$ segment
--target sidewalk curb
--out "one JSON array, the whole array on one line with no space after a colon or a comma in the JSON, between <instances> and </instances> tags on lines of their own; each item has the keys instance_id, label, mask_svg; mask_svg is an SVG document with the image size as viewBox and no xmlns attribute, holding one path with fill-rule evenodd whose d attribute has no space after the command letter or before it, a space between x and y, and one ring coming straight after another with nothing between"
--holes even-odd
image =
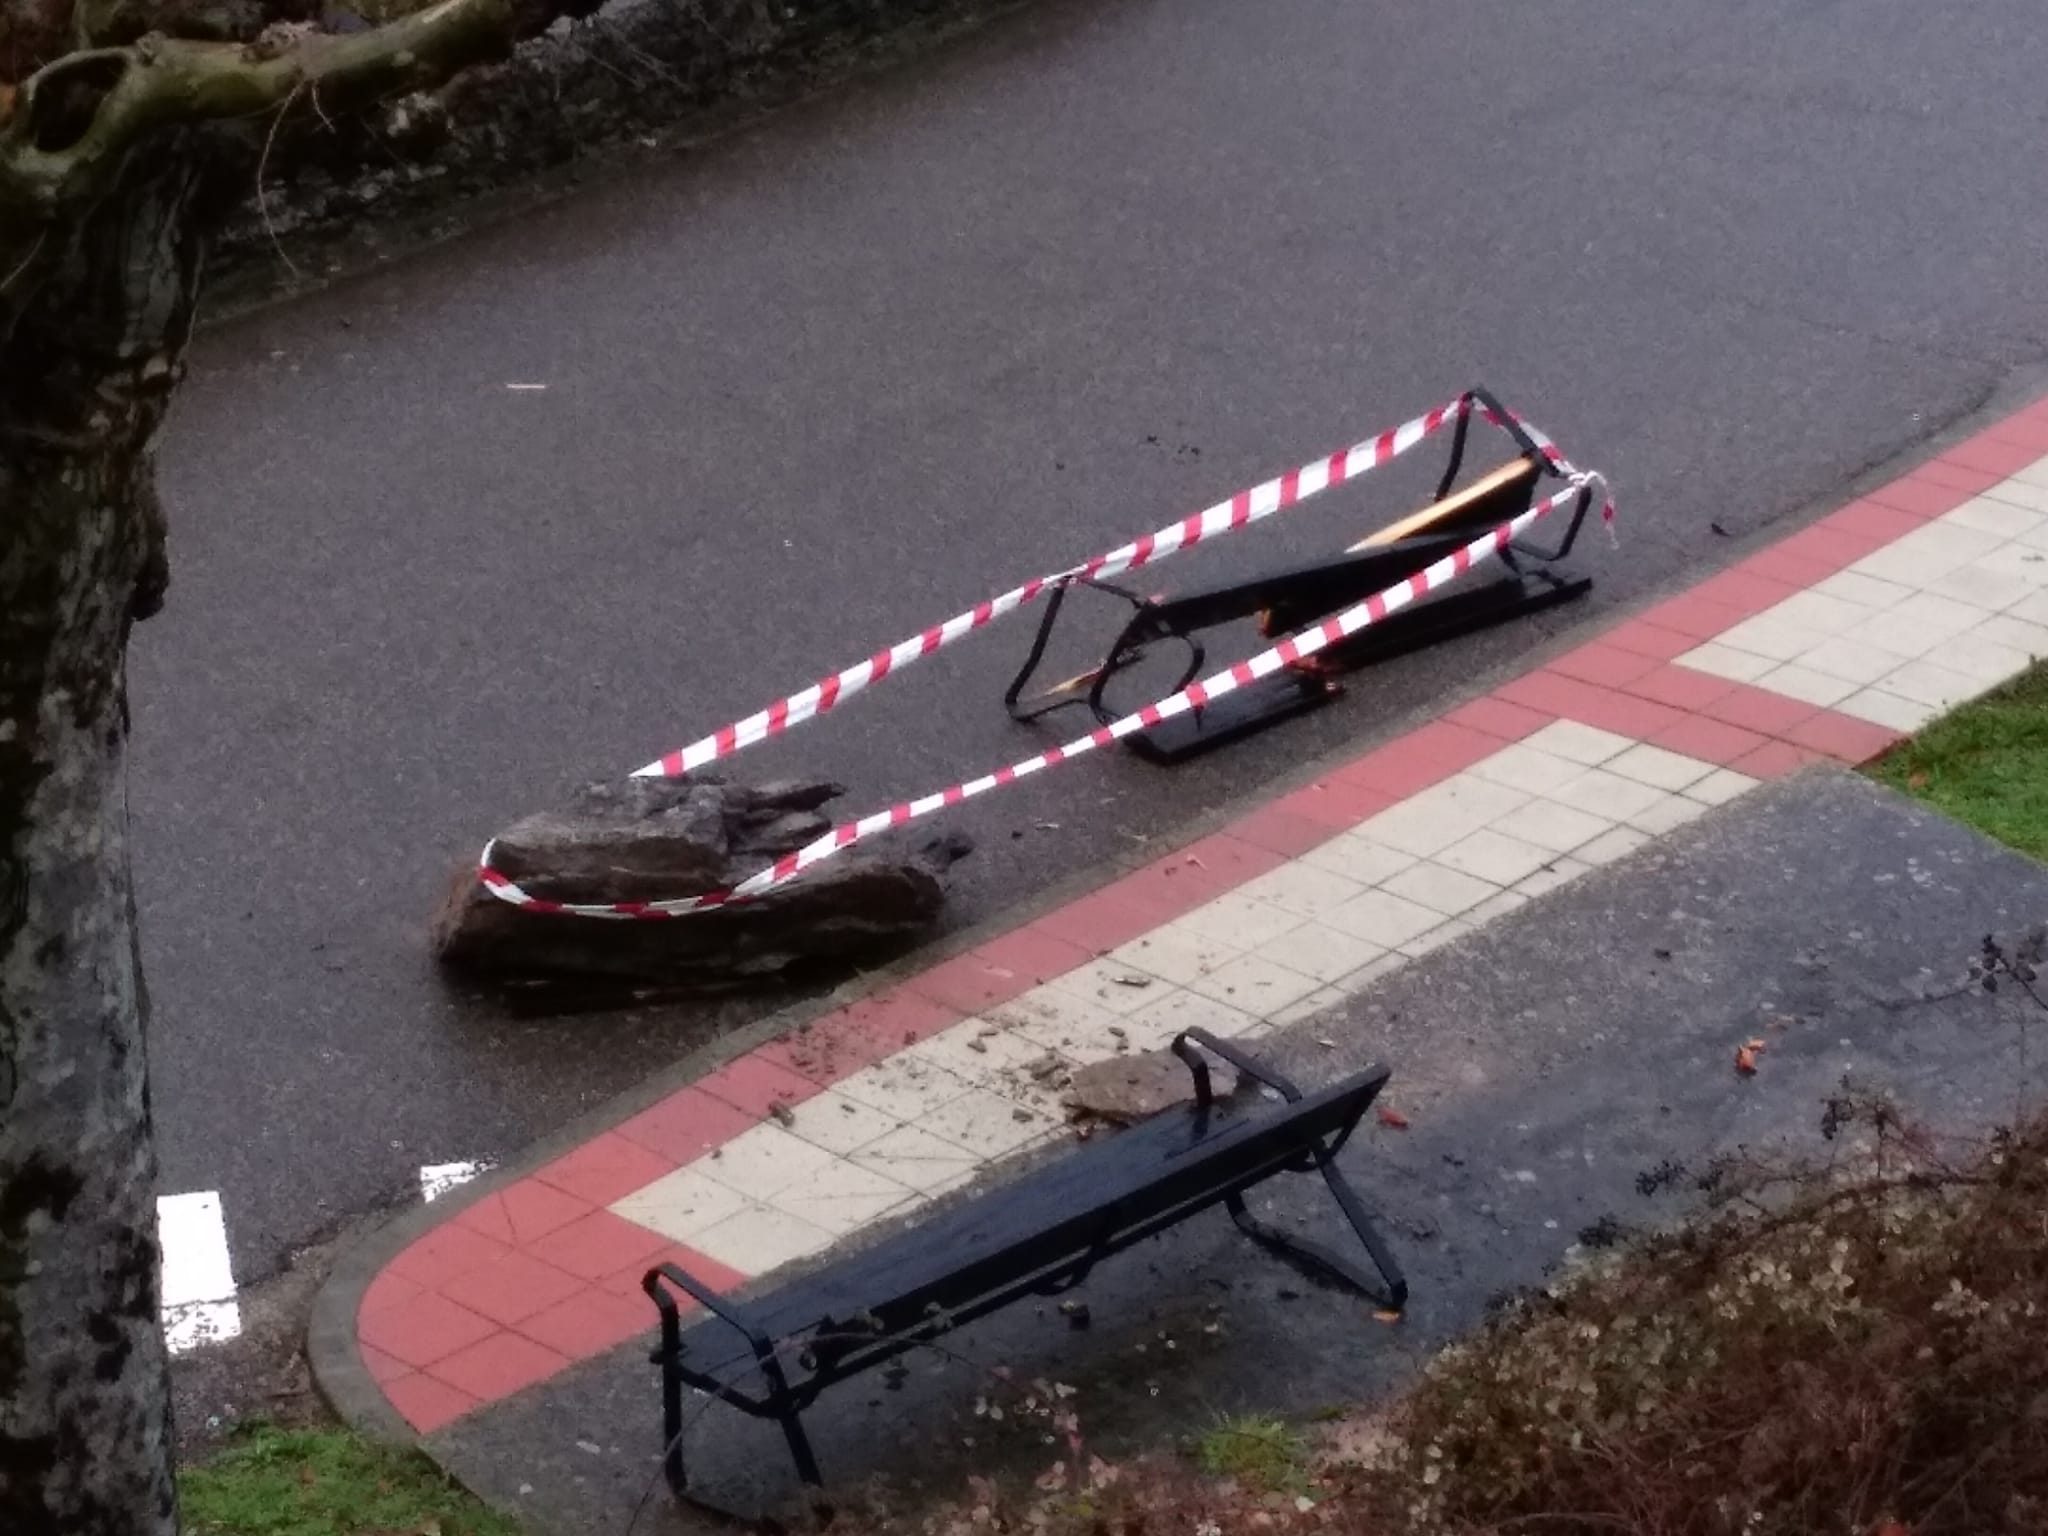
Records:
<instances>
[{"instance_id":1,"label":"sidewalk curb","mask_svg":"<svg viewBox=\"0 0 2048 1536\"><path fill-rule=\"evenodd\" d=\"M1742 562L1808 532L1850 504L1923 468L1954 447L2048 405L2048 370L2028 370L2008 378L1972 410L1893 457L1858 473L1833 493L1749 537L1725 540L1725 557L1687 582L1600 615L1596 623L1576 625L1442 699L1363 732L1348 743L1275 775L1274 779L1177 829L1172 840L1112 855L965 929L951 932L827 995L790 1005L701 1048L523 1150L517 1158L433 1202L405 1211L366 1233L343 1251L314 1298L306 1353L318 1388L341 1417L365 1434L400 1444L431 1444L430 1435L417 1434L381 1389L358 1349L358 1314L370 1285L409 1245L545 1166L742 1056L852 1002L885 992L1087 896L1175 851L1218 833L1372 752L1401 741L1459 709L1623 629L1649 611L1718 578Z\"/></svg>"}]
</instances>

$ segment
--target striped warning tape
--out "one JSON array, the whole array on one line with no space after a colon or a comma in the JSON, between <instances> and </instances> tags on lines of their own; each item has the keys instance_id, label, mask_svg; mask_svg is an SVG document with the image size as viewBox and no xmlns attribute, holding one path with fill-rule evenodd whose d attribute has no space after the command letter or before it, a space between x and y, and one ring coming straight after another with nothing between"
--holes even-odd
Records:
<instances>
[{"instance_id":1,"label":"striped warning tape","mask_svg":"<svg viewBox=\"0 0 2048 1536\"><path fill-rule=\"evenodd\" d=\"M1402 582L1217 673L1080 737L983 776L838 826L728 890L648 902L566 903L532 895L492 865L495 843L486 846L479 862L479 879L498 898L534 912L606 919L662 919L754 899L860 841L1027 777L1198 707L1306 658L1406 606L1500 552L1534 522L1573 500L1601 477L1575 469L1543 434L1508 412L1508 418L1568 480L1564 489ZM1380 466L1474 409L1497 426L1507 422L1468 395L1366 442L1295 470L1068 570L1032 580L636 771L634 777L677 777L827 711L891 672L1030 602L1045 591L1074 580L1119 574L1266 517ZM1603 501L1602 519L1612 522L1612 499Z\"/></svg>"}]
</instances>

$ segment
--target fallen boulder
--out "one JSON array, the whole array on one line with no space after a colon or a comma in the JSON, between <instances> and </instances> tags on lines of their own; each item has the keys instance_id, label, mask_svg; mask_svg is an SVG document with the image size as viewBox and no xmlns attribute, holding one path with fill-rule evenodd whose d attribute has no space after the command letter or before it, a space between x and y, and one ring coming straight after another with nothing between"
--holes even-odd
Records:
<instances>
[{"instance_id":1,"label":"fallen boulder","mask_svg":"<svg viewBox=\"0 0 2048 1536\"><path fill-rule=\"evenodd\" d=\"M607 920L521 910L488 892L470 864L457 871L431 927L432 949L445 968L464 976L520 989L557 988L567 993L717 991L772 982L798 970L874 962L931 928L943 905L942 873L972 846L954 833L911 848L851 849L754 900L665 920ZM820 809L844 791L820 780L742 786L702 773L678 779L632 779L588 785L562 809L528 816L498 835L493 865L533 896L570 903L609 903L678 898L729 888L829 830L834 821Z\"/></svg>"}]
</instances>

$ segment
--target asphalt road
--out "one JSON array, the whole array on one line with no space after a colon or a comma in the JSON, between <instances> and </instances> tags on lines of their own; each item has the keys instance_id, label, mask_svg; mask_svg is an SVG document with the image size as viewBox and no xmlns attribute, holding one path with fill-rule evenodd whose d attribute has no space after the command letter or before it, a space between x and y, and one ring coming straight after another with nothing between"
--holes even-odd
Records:
<instances>
[{"instance_id":1,"label":"asphalt road","mask_svg":"<svg viewBox=\"0 0 2048 1536\"><path fill-rule=\"evenodd\" d=\"M134 805L166 1190L220 1189L239 1277L259 1279L305 1238L410 1187L420 1164L507 1153L672 1059L746 1008L519 1022L443 990L424 952L423 926L448 869L493 829L584 779L621 771L1023 576L1060 565L1485 381L1613 479L1624 501L1623 547L1588 553L1601 587L1567 624L1681 579L1757 531L1979 405L2048 350L2048 35L2036 0L1932 8L1915 0L1446 0L1424 7L1298 0L1040 0L931 58L803 105L710 147L205 338L164 452L176 574L170 607L136 639ZM1087 761L966 810L982 851L958 873L959 918L982 917L1516 656L1527 628L1404 661L1315 718L1170 775L1127 759ZM863 807L1019 756L1029 740L997 703L1026 636L1014 620L746 762L841 776ZM1334 544L1405 504L1414 481L1301 513L1173 568L1222 570Z\"/></svg>"}]
</instances>

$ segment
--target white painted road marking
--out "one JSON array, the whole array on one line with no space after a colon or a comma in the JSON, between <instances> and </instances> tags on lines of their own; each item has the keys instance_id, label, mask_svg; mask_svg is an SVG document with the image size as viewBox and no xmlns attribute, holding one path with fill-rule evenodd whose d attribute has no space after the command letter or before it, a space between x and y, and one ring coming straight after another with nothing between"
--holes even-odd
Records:
<instances>
[{"instance_id":1,"label":"white painted road marking","mask_svg":"<svg viewBox=\"0 0 2048 1536\"><path fill-rule=\"evenodd\" d=\"M158 1197L159 1238L162 1252L162 1322L171 1353L182 1353L204 1343L234 1338L242 1329L220 1198L216 1191Z\"/></svg>"},{"instance_id":2,"label":"white painted road marking","mask_svg":"<svg viewBox=\"0 0 2048 1536\"><path fill-rule=\"evenodd\" d=\"M432 1202L438 1197L488 1171L496 1165L493 1159L422 1166L418 1172L422 1197L425 1202Z\"/></svg>"}]
</instances>

